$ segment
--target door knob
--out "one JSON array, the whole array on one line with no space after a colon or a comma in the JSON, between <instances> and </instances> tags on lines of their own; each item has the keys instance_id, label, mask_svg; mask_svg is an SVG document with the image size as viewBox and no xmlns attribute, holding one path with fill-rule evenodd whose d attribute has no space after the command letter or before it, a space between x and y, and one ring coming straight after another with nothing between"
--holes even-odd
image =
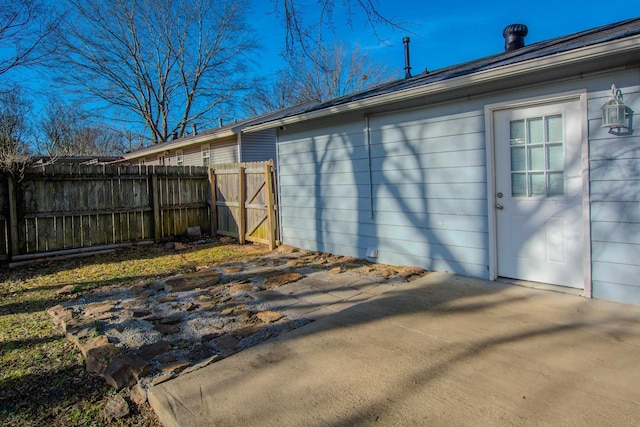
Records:
<instances>
[{"instance_id":1,"label":"door knob","mask_svg":"<svg viewBox=\"0 0 640 427\"><path fill-rule=\"evenodd\" d=\"M505 207L501 204L496 204L496 209L501 210L505 209L503 208Z\"/></svg>"}]
</instances>

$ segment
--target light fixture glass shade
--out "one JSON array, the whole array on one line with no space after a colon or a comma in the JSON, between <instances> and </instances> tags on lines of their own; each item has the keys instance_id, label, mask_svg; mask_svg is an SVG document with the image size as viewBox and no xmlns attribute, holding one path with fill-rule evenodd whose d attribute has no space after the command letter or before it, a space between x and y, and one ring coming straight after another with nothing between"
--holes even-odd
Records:
<instances>
[{"instance_id":1,"label":"light fixture glass shade","mask_svg":"<svg viewBox=\"0 0 640 427\"><path fill-rule=\"evenodd\" d=\"M602 128L614 128L619 129L621 128L628 129L627 120L627 114L626 107L623 101L623 97L621 91L612 84L612 95L602 108Z\"/></svg>"}]
</instances>

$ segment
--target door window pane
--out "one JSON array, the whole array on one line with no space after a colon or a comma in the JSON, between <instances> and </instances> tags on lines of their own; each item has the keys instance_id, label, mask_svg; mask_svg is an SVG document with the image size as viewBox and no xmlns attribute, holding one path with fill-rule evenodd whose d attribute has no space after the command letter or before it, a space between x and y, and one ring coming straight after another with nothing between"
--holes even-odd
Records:
<instances>
[{"instance_id":1,"label":"door window pane","mask_svg":"<svg viewBox=\"0 0 640 427\"><path fill-rule=\"evenodd\" d=\"M524 147L511 147L511 171L526 171L526 159L525 155L526 153Z\"/></svg>"},{"instance_id":2,"label":"door window pane","mask_svg":"<svg viewBox=\"0 0 640 427\"><path fill-rule=\"evenodd\" d=\"M563 171L564 163L564 139L563 116L559 114L547 116L534 117L518 120L510 121L509 136L510 140L511 182L512 197L539 197L558 196L564 194L564 175Z\"/></svg>"},{"instance_id":3,"label":"door window pane","mask_svg":"<svg viewBox=\"0 0 640 427\"><path fill-rule=\"evenodd\" d=\"M534 143L540 143L544 141L543 122L543 117L538 117L536 118L528 119L527 122L528 134L527 143L533 144Z\"/></svg>"},{"instance_id":4,"label":"door window pane","mask_svg":"<svg viewBox=\"0 0 640 427\"><path fill-rule=\"evenodd\" d=\"M512 145L521 144L525 143L524 120L510 121L510 144Z\"/></svg>"},{"instance_id":5,"label":"door window pane","mask_svg":"<svg viewBox=\"0 0 640 427\"><path fill-rule=\"evenodd\" d=\"M547 142L562 142L563 138L563 130L562 115L555 115L546 117L547 137Z\"/></svg>"},{"instance_id":6,"label":"door window pane","mask_svg":"<svg viewBox=\"0 0 640 427\"><path fill-rule=\"evenodd\" d=\"M538 196L545 195L546 190L545 185L545 178L544 173L533 173L529 174L530 180L529 185L530 183L529 190L530 188L529 196Z\"/></svg>"},{"instance_id":7,"label":"door window pane","mask_svg":"<svg viewBox=\"0 0 640 427\"><path fill-rule=\"evenodd\" d=\"M564 176L563 172L553 172L548 174L548 183L547 194L556 196L564 194Z\"/></svg>"},{"instance_id":8,"label":"door window pane","mask_svg":"<svg viewBox=\"0 0 640 427\"><path fill-rule=\"evenodd\" d=\"M545 170L544 147L542 146L535 146L533 147L529 147L529 170Z\"/></svg>"},{"instance_id":9,"label":"door window pane","mask_svg":"<svg viewBox=\"0 0 640 427\"><path fill-rule=\"evenodd\" d=\"M526 173L515 173L511 175L512 183L511 188L512 186L512 197L527 197L526 184Z\"/></svg>"},{"instance_id":10,"label":"door window pane","mask_svg":"<svg viewBox=\"0 0 640 427\"><path fill-rule=\"evenodd\" d=\"M563 165L564 161L563 156L563 145L548 145L547 149L548 169L553 170L563 170Z\"/></svg>"}]
</instances>

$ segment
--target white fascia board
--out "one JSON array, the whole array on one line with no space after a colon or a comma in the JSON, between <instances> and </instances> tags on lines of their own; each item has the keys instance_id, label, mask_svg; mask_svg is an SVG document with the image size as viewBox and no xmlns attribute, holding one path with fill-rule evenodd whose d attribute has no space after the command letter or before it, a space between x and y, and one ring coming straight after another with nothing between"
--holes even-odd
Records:
<instances>
[{"instance_id":1,"label":"white fascia board","mask_svg":"<svg viewBox=\"0 0 640 427\"><path fill-rule=\"evenodd\" d=\"M627 38L581 48L515 63L454 78L444 80L359 100L306 113L246 127L244 132L252 132L296 123L324 117L334 114L360 110L411 99L423 96L433 95L497 81L507 78L511 78L534 73L543 73L558 68L592 62L612 56L627 55L635 51L640 53L640 36L633 36Z\"/></svg>"},{"instance_id":2,"label":"white fascia board","mask_svg":"<svg viewBox=\"0 0 640 427\"><path fill-rule=\"evenodd\" d=\"M205 143L212 143L218 139L227 138L235 135L237 133L232 129L226 129L214 133L197 135L194 137L182 140L172 141L168 144L156 145L132 152L124 154L123 157L125 160L129 160L163 152L166 151L179 149L190 146Z\"/></svg>"}]
</instances>

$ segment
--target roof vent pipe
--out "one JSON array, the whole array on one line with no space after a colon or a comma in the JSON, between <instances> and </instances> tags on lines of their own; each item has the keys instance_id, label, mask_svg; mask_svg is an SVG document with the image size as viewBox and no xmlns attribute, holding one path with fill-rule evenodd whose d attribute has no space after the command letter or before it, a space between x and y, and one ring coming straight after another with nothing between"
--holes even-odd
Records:
<instances>
[{"instance_id":1,"label":"roof vent pipe","mask_svg":"<svg viewBox=\"0 0 640 427\"><path fill-rule=\"evenodd\" d=\"M411 78L412 77L411 73L410 58L409 48L410 38L408 37L404 37L403 40L404 47L405 63L405 68L404 66L405 74L405 79Z\"/></svg>"},{"instance_id":2,"label":"roof vent pipe","mask_svg":"<svg viewBox=\"0 0 640 427\"><path fill-rule=\"evenodd\" d=\"M192 131L192 135L197 135L197 125L194 123L191 124Z\"/></svg>"},{"instance_id":3,"label":"roof vent pipe","mask_svg":"<svg viewBox=\"0 0 640 427\"><path fill-rule=\"evenodd\" d=\"M221 116L218 121L219 127L223 127L223 120Z\"/></svg>"},{"instance_id":4,"label":"roof vent pipe","mask_svg":"<svg viewBox=\"0 0 640 427\"><path fill-rule=\"evenodd\" d=\"M505 40L505 52L510 52L516 50L525 46L525 38L528 33L528 27L523 24L512 24L505 27L503 31L503 36Z\"/></svg>"}]
</instances>

